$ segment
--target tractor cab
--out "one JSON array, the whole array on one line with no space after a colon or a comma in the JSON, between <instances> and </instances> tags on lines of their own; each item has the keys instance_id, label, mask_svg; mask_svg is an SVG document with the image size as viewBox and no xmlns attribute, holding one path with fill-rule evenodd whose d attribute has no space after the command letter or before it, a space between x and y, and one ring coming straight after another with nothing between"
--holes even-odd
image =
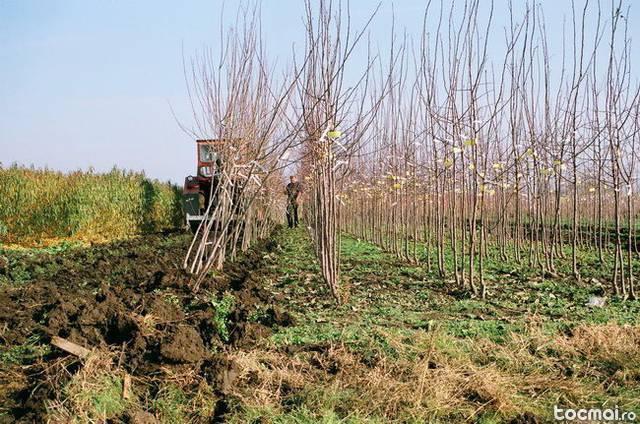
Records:
<instances>
[{"instance_id":1,"label":"tractor cab","mask_svg":"<svg viewBox=\"0 0 640 424\"><path fill-rule=\"evenodd\" d=\"M211 142L208 140L197 140L198 156L198 169L197 173L199 177L210 178L213 176L216 169L216 165L221 159L220 154L215 143Z\"/></svg>"},{"instance_id":2,"label":"tractor cab","mask_svg":"<svg viewBox=\"0 0 640 424\"><path fill-rule=\"evenodd\" d=\"M222 166L222 156L223 140L203 139L201 140L196 140L197 150L197 162L196 175L190 175L185 178L183 190L183 203L185 214L186 223L194 231L198 228L211 201L210 197L218 181L218 174Z\"/></svg>"}]
</instances>

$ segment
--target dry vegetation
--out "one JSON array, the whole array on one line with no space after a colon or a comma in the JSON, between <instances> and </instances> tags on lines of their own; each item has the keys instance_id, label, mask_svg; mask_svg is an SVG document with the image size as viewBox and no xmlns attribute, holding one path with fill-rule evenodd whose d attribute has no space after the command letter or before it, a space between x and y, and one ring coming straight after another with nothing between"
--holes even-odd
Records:
<instances>
[{"instance_id":1,"label":"dry vegetation","mask_svg":"<svg viewBox=\"0 0 640 424\"><path fill-rule=\"evenodd\" d=\"M234 392L251 413L278 415L292 392L304 394L304 406L311 411L331 411L337 417L386 422L399 421L420 422L431 417L432 421L475 420L478 414L513 418L519 416L548 416L548 394L576 402L587 402L599 393L606 396L602 388L594 387L590 378L594 370L578 371L578 376L561 376L553 370L574 366L577 356L583 355L602 362L627 354L626 347L618 346L609 326L576 328L578 334L551 339L534 327L526 337L517 338L504 345L485 340L460 347L460 341L440 332L419 335L409 344L395 338L389 340L398 351L402 360L383 359L373 366L363 364L359 355L341 345L330 346L320 352L305 352L292 357L283 353L256 350L234 353L233 358L240 368L237 387ZM624 384L638 377L637 371L615 375L610 384ZM638 365L637 345L638 329L624 331L635 338L634 354L628 359ZM608 352L602 352L596 345L606 345ZM581 338L586 331L588 339Z\"/></svg>"}]
</instances>

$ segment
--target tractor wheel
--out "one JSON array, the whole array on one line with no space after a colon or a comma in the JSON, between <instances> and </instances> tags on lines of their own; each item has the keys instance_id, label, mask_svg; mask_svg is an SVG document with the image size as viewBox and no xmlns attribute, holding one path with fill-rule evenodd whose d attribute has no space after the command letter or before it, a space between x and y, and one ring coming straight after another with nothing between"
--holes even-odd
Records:
<instances>
[{"instance_id":1,"label":"tractor wheel","mask_svg":"<svg viewBox=\"0 0 640 424\"><path fill-rule=\"evenodd\" d=\"M198 221L192 220L190 222L189 220L189 225L191 232L195 234L197 231L201 222L202 221Z\"/></svg>"}]
</instances>

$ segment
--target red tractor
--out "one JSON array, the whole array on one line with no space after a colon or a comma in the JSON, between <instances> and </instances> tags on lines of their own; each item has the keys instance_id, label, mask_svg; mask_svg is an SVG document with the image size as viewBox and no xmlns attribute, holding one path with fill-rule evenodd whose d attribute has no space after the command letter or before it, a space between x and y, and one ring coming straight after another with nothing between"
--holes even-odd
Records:
<instances>
[{"instance_id":1,"label":"red tractor","mask_svg":"<svg viewBox=\"0 0 640 424\"><path fill-rule=\"evenodd\" d=\"M183 197L185 216L187 225L195 232L202 220L211 200L212 186L214 191L219 179L219 175L222 165L222 158L221 153L225 142L221 140L203 139L201 140L196 140L197 148L197 172L195 176L191 175L186 177L183 189Z\"/></svg>"}]
</instances>

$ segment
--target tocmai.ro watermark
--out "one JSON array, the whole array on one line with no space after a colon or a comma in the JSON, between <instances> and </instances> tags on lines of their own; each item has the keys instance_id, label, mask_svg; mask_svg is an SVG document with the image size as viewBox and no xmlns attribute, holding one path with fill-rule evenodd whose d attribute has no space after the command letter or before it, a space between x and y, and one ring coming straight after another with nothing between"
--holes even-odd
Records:
<instances>
[{"instance_id":1,"label":"tocmai.ro watermark","mask_svg":"<svg viewBox=\"0 0 640 424\"><path fill-rule=\"evenodd\" d=\"M554 419L560 421L576 421L599 422L635 422L637 417L636 413L631 411L623 411L616 406L609 408L596 408L584 409L561 408L554 404Z\"/></svg>"}]
</instances>

